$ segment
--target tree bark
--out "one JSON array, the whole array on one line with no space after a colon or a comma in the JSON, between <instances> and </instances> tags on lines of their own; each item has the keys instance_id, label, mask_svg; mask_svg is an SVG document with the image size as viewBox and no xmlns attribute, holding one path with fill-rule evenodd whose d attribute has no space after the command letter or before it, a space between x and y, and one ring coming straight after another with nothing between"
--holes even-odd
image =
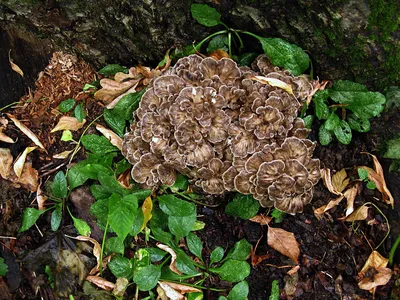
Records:
<instances>
[{"instance_id":1,"label":"tree bark","mask_svg":"<svg viewBox=\"0 0 400 300\"><path fill-rule=\"evenodd\" d=\"M76 53L97 68L110 63L118 63L128 66L139 63L146 64L156 63L162 59L166 51L172 47L188 45L219 29L218 27L208 28L198 24L190 15L190 1L176 0L133 0L127 1L87 0L3 0L0 3L0 41L2 45L0 56L2 66L7 66L4 57L7 46L13 50L12 54L16 63L32 77L37 70L44 67L43 62L47 60L51 51L60 50ZM400 33L398 29L400 5L398 0L337 0L331 1L309 0L271 0L267 1L259 0L220 0L204 1L200 0L196 3L206 3L215 8L222 14L222 19L229 27L250 31L263 37L280 37L307 50L312 58L314 74L323 79L345 79L354 80L380 90L391 85L398 85L400 80ZM0 80L0 91L6 91L5 85L10 85L14 82ZM0 69L0 78L5 78L4 73L10 74L9 67ZM18 47L10 41L19 41L22 46ZM254 49L255 41L250 41L248 45ZM9 93L10 97L15 99L16 93ZM2 42L8 39L8 44Z\"/></svg>"}]
</instances>

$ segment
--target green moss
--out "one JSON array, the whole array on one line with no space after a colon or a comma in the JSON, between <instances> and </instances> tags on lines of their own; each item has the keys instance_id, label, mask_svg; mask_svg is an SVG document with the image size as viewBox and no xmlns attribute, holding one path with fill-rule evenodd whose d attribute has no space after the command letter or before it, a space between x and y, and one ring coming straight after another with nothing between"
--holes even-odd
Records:
<instances>
[{"instance_id":1,"label":"green moss","mask_svg":"<svg viewBox=\"0 0 400 300\"><path fill-rule=\"evenodd\" d=\"M392 33L397 30L399 24L398 24L400 4L399 0L370 0L369 5L371 13L368 19L368 27L381 41L388 39L391 34Z\"/></svg>"}]
</instances>

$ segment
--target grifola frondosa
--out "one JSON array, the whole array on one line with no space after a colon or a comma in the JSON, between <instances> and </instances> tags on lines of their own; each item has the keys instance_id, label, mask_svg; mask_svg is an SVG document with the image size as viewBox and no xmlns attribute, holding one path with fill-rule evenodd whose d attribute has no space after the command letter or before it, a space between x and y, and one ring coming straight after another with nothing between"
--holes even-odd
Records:
<instances>
[{"instance_id":1,"label":"grifola frondosa","mask_svg":"<svg viewBox=\"0 0 400 300\"><path fill-rule=\"evenodd\" d=\"M198 186L210 194L221 194L227 191L237 191L244 194L251 194L265 207L274 206L283 211L291 213L301 212L305 204L311 201L313 188L320 178L319 160L311 158L316 144L306 139L309 130L304 128L304 123L297 115L305 100L313 91L314 82L305 76L295 77L285 71L271 65L266 56L260 55L253 64L252 69L245 67L239 68L233 60L226 58L219 60L192 55L179 60L175 66L153 81L144 95L134 117L134 121L131 127L132 131L126 134L123 146L123 153L133 166L132 176L135 181L151 186L162 184L170 185L174 183L177 172L187 175Z\"/></svg>"}]
</instances>

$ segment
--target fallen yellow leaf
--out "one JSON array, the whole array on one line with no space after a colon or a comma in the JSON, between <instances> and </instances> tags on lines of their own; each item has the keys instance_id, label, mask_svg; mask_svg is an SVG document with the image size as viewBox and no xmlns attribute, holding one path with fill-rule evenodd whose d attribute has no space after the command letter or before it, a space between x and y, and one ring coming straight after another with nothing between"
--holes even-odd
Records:
<instances>
[{"instance_id":1,"label":"fallen yellow leaf","mask_svg":"<svg viewBox=\"0 0 400 300\"><path fill-rule=\"evenodd\" d=\"M81 122L79 122L77 118L68 116L62 116L57 124L54 129L53 129L49 132L52 133L59 131L66 130L74 131L78 130L83 127L83 126L86 122L86 119L85 119Z\"/></svg>"},{"instance_id":2,"label":"fallen yellow leaf","mask_svg":"<svg viewBox=\"0 0 400 300\"><path fill-rule=\"evenodd\" d=\"M252 76L251 79L259 82L264 84L268 84L272 86L280 88L284 90L291 95L293 95L293 91L291 86L283 81L279 80L279 79L261 76Z\"/></svg>"},{"instance_id":3,"label":"fallen yellow leaf","mask_svg":"<svg viewBox=\"0 0 400 300\"><path fill-rule=\"evenodd\" d=\"M152 201L151 196L150 196L146 198L142 206L143 216L144 214L144 220L141 229L141 231L145 228L148 222L152 217L153 202Z\"/></svg>"}]
</instances>

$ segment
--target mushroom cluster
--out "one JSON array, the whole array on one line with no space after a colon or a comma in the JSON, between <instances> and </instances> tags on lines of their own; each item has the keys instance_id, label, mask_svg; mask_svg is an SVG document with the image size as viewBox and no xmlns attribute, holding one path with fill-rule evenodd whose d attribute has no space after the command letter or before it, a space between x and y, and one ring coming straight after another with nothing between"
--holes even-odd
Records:
<instances>
[{"instance_id":1,"label":"mushroom cluster","mask_svg":"<svg viewBox=\"0 0 400 300\"><path fill-rule=\"evenodd\" d=\"M306 76L295 77L286 71L273 66L264 54L256 59L251 68L238 66L232 59L224 58L219 60L192 55L181 59L173 67L152 81L142 98L139 107L135 113L130 132L125 135L122 152L133 166L131 174L135 181L153 187L161 184L170 186L174 183L178 172L187 176L208 194L221 194L227 191L237 191L243 194L252 194L264 208L274 206L280 210L290 213L301 212L305 204L311 201L313 188L320 178L319 160L311 157L316 144L307 139L308 131L304 126L303 120L296 117L306 98L310 96L316 83L312 81Z\"/></svg>"}]
</instances>

